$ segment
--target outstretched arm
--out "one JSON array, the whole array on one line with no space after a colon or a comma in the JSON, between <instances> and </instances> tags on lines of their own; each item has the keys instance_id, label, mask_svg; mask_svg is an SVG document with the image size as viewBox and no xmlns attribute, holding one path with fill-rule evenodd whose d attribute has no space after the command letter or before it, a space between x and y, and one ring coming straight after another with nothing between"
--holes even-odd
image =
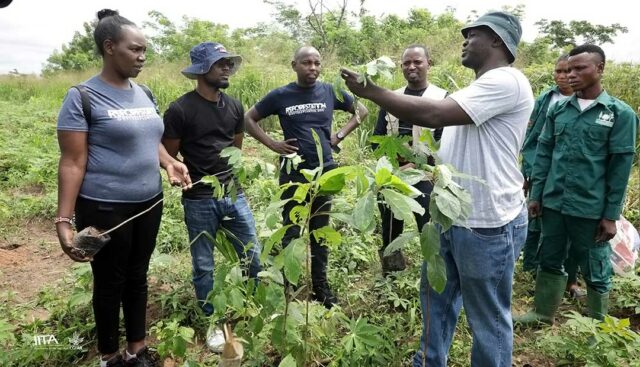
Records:
<instances>
[{"instance_id":1,"label":"outstretched arm","mask_svg":"<svg viewBox=\"0 0 640 367\"><path fill-rule=\"evenodd\" d=\"M449 98L442 100L436 100L420 97L394 93L393 91L379 87L369 80L367 80L366 85L358 82L359 74L343 68L341 71L341 76L345 81L347 86L354 94L372 101L388 112L400 119L400 120L409 121L416 125L434 128L439 128L448 126L472 124L473 120L453 99Z\"/></svg>"}]
</instances>

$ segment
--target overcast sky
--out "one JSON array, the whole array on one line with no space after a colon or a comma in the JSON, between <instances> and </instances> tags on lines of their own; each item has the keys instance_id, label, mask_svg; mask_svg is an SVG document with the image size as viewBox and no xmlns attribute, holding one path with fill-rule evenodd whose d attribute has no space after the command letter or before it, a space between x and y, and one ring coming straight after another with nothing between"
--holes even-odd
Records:
<instances>
[{"instance_id":1,"label":"overcast sky","mask_svg":"<svg viewBox=\"0 0 640 367\"><path fill-rule=\"evenodd\" d=\"M183 15L228 25L232 28L253 26L259 22L269 22L274 8L260 0L230 0L226 1L212 0L158 0L152 1L130 0L69 0L65 1L43 0L14 0L8 7L0 9L0 74L16 69L22 73L38 73L54 49L60 49L61 45L70 41L75 31L82 30L83 22L93 20L98 9L110 8L119 10L121 14L141 26L144 20L149 20L147 13L151 10L158 10L175 22L179 22ZM449 6L456 9L456 16L464 21L471 10L476 10L481 14L490 9L499 9L505 4L513 5L520 3L526 5L523 40L530 41L536 38L537 30L533 23L541 18L562 20L566 22L573 20L586 20L594 24L604 24L619 23L629 29L629 33L616 37L614 45L603 45L608 58L618 61L640 62L640 27L637 14L631 7L629 0L585 1L530 0L524 1L488 0L479 1L445 0L433 1L401 0L365 0L365 7L373 15L394 14L406 16L410 8L425 7L434 14L442 13ZM284 0L289 3L296 2L300 4L299 9L308 9L308 0ZM357 11L360 0L348 0L353 11ZM330 4L338 5L340 0L324 0Z\"/></svg>"}]
</instances>

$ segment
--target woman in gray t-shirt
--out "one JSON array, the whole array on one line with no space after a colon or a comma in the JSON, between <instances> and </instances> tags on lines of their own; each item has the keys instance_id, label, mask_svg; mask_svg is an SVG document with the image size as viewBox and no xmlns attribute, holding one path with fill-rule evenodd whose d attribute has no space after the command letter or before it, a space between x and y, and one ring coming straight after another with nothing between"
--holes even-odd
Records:
<instances>
[{"instance_id":1,"label":"woman in gray t-shirt","mask_svg":"<svg viewBox=\"0 0 640 367\"><path fill-rule=\"evenodd\" d=\"M94 32L97 48L103 59L102 71L76 88L71 88L65 98L58 117L58 139L61 152L58 180L58 203L56 228L62 250L75 261L90 261L94 278L93 304L101 366L124 366L123 356L120 352L118 331L120 306L122 304L128 343L124 355L128 365L155 365L157 358L145 345L146 326L147 274L150 257L154 249L163 207L158 204L149 211L110 234L111 240L92 258L86 258L73 245L73 217L75 212L77 230L90 226L102 229L108 229L145 210L162 199L162 190L159 166L165 168L172 184L190 186L190 181L186 166L170 157L160 142L163 131L163 123L153 102L141 87L129 80L139 74L145 62L146 40L135 24L111 10L105 9L97 13L99 21ZM83 98L90 101L89 106L83 105Z\"/></svg>"}]
</instances>

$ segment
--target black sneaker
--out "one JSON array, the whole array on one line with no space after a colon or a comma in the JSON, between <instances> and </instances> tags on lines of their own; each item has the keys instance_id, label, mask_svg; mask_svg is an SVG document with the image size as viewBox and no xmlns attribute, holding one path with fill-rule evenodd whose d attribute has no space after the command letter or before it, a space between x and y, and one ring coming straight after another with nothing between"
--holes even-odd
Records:
<instances>
[{"instance_id":1,"label":"black sneaker","mask_svg":"<svg viewBox=\"0 0 640 367\"><path fill-rule=\"evenodd\" d=\"M325 308L330 309L338 302L337 297L334 295L329 287L328 283L324 282L319 284L314 284L313 290L312 299L321 303L322 303Z\"/></svg>"},{"instance_id":2,"label":"black sneaker","mask_svg":"<svg viewBox=\"0 0 640 367\"><path fill-rule=\"evenodd\" d=\"M160 358L156 350L145 346L136 353L136 357L125 361L125 367L160 367Z\"/></svg>"},{"instance_id":3,"label":"black sneaker","mask_svg":"<svg viewBox=\"0 0 640 367\"><path fill-rule=\"evenodd\" d=\"M125 367L125 363L123 358L121 354L117 354L107 361L106 366L109 367Z\"/></svg>"}]
</instances>

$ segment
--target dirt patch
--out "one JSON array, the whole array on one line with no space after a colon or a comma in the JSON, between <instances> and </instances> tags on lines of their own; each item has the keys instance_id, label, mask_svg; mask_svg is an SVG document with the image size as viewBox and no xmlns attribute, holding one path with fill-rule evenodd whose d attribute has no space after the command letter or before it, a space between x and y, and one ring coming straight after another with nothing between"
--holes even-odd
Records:
<instances>
[{"instance_id":1,"label":"dirt patch","mask_svg":"<svg viewBox=\"0 0 640 367\"><path fill-rule=\"evenodd\" d=\"M53 223L39 219L34 219L16 226L12 226L12 232L0 237L0 293L10 292L14 296L9 298L10 302L21 304L35 300L39 291L43 288L61 279L68 273L73 262L62 251L58 242Z\"/></svg>"}]
</instances>

